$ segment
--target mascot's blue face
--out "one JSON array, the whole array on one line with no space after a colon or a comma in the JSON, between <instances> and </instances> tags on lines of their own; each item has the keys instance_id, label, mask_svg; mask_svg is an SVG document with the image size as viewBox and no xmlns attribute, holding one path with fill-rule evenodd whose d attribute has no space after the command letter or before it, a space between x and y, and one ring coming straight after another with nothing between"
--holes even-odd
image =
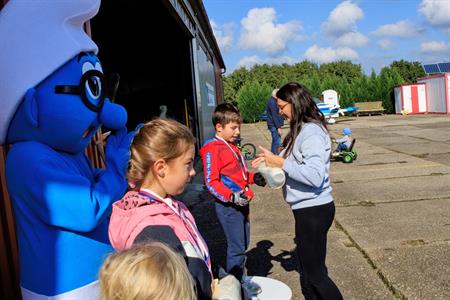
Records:
<instances>
[{"instance_id":1,"label":"mascot's blue face","mask_svg":"<svg viewBox=\"0 0 450 300\"><path fill-rule=\"evenodd\" d=\"M12 121L8 132L7 143L13 143L23 141L37 141L45 144L56 150L71 153L78 153L84 150L101 124L111 129L118 129L125 126L127 119L126 111L122 106L111 103L106 96L106 84L100 62L95 54L80 53L58 69L35 87L28 90Z\"/></svg>"}]
</instances>

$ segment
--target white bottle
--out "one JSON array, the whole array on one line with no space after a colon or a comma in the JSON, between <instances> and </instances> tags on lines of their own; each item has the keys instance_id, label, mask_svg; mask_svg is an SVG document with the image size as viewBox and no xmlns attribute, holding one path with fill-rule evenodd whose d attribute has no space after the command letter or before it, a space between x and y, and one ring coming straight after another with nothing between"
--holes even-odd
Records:
<instances>
[{"instance_id":1,"label":"white bottle","mask_svg":"<svg viewBox=\"0 0 450 300\"><path fill-rule=\"evenodd\" d=\"M258 166L258 171L263 175L266 180L268 187L273 189L277 189L282 187L285 183L286 178L285 175L284 171L280 168L274 167L267 167L264 161L262 161Z\"/></svg>"}]
</instances>

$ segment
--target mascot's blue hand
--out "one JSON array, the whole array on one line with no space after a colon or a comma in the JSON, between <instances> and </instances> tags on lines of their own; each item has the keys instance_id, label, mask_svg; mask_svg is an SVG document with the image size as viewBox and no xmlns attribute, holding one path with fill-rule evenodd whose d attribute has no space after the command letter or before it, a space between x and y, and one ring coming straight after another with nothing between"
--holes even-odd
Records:
<instances>
[{"instance_id":1,"label":"mascot's blue hand","mask_svg":"<svg viewBox=\"0 0 450 300\"><path fill-rule=\"evenodd\" d=\"M134 131L128 132L127 134L127 129L124 127L118 130L117 130L115 134L110 136L107 140L106 145L106 163L108 168L110 164L114 165L121 174L125 175L130 157L130 147L131 141L134 135Z\"/></svg>"}]
</instances>

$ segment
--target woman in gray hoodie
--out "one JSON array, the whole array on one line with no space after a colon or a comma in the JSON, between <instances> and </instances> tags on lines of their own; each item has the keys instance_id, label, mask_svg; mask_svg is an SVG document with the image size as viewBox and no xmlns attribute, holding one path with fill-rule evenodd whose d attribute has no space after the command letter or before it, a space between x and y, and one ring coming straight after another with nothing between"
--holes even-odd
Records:
<instances>
[{"instance_id":1,"label":"woman in gray hoodie","mask_svg":"<svg viewBox=\"0 0 450 300\"><path fill-rule=\"evenodd\" d=\"M302 292L306 300L313 299L324 299L328 300L343 299L340 291L328 275L325 263L328 231L333 221L335 213L335 208L332 196L329 176L331 141L327 130L325 118L316 105L307 89L299 83L291 82L280 88L276 95L277 104L281 115L285 116L290 122L290 129L282 144L283 149L278 156L273 154L268 150L260 146L262 153L252 163L253 167L257 167L262 160L269 167L278 167L284 170L287 178L283 191L283 196L293 211L295 222L295 236Z\"/></svg>"}]
</instances>

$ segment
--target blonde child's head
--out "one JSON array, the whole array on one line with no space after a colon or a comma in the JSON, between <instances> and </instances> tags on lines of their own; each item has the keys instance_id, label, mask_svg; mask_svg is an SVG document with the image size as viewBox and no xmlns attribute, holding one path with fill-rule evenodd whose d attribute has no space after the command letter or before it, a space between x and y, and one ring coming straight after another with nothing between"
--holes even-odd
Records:
<instances>
[{"instance_id":1,"label":"blonde child's head","mask_svg":"<svg viewBox=\"0 0 450 300\"><path fill-rule=\"evenodd\" d=\"M170 248L164 244L159 242L148 242L144 244L139 244L125 251L110 255L106 260L100 270L99 278L100 284L101 300L177 300L181 299L190 300L196 299L196 294L194 288L194 282L188 270L184 259Z\"/></svg>"},{"instance_id":2,"label":"blonde child's head","mask_svg":"<svg viewBox=\"0 0 450 300\"><path fill-rule=\"evenodd\" d=\"M193 170L193 162L190 167L189 174L174 174L172 167L180 163L185 163L184 160L193 161L195 138L188 128L175 120L165 119L156 119L147 123L137 131L131 145L131 154L127 177L128 181L134 183L138 188L142 186L143 182L152 182L156 179L161 181L161 184L169 186L174 185L186 184L188 181L179 183L170 180L174 177L170 178L165 177L170 173L183 180L187 176L192 176L196 173ZM183 158L183 162L177 161ZM179 189L174 192L179 192Z\"/></svg>"}]
</instances>

